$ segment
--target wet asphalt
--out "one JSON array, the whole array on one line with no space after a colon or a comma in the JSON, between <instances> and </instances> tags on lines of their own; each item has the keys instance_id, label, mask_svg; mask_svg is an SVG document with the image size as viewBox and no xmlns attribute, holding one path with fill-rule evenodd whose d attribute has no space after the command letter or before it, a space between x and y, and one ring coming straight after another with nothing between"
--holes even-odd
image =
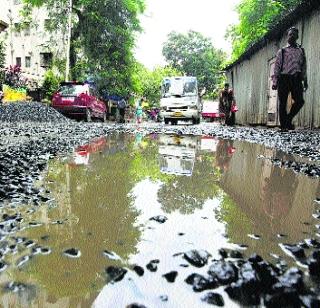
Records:
<instances>
[{"instance_id":1,"label":"wet asphalt","mask_svg":"<svg viewBox=\"0 0 320 308\"><path fill-rule=\"evenodd\" d=\"M6 255L15 253L20 246L30 248L30 253L19 258L13 266L21 267L37 254L50 255L50 248L26 238L15 236L20 231L31 223L28 214L33 212L44 203L50 205L52 198L50 193L41 183L42 176L47 169L49 160L70 155L75 147L84 144L97 137L106 136L115 132L119 133L134 134L139 131L142 135L157 134L167 134L203 136L212 136L232 140L240 140L260 144L283 151L285 153L301 157L300 161L282 160L260 155L257 159L264 159L281 168L290 169L296 173L315 178L320 177L320 130L298 130L284 133L275 128L247 127L229 127L206 123L198 125L182 125L172 126L159 123L126 124L77 122L65 118L51 108L35 103L27 104L23 103L0 108L0 206L2 210L2 216L0 220L0 272L5 272L10 265L5 259ZM189 266L194 267L194 273L185 279L185 283L191 286L195 293L210 290L201 300L206 303L218 306L224 306L223 298L212 290L222 286L229 297L242 305L263 305L267 307L320 307L318 283L320 276L320 243L315 236L300 243L284 244L282 249L293 257L299 266L290 267L280 261L274 264L266 261L256 254L246 259L241 254L220 249L220 259L211 261L209 252L202 250L193 250L182 252L181 256ZM117 283L125 277L129 269L110 265L105 272L108 280ZM145 271L156 272L160 260L152 260L146 265L137 265L131 269L139 276L143 276ZM13 280L3 287L10 293L29 287ZM71 248L63 253L69 258L79 258L82 254L75 248ZM173 271L162 275L170 283L174 283L179 272ZM167 219L164 215L149 218L160 224L165 224ZM319 206L314 215L320 219L320 195L314 201L315 207ZM130 307L144 307L144 304L134 303ZM169 300L164 296L162 302ZM202 271L198 272L199 267Z\"/></svg>"}]
</instances>

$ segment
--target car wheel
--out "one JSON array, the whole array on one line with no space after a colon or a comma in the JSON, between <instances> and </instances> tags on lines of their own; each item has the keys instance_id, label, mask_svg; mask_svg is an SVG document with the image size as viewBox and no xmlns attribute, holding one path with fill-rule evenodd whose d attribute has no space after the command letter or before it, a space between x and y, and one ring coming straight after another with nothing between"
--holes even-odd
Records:
<instances>
[{"instance_id":1,"label":"car wheel","mask_svg":"<svg viewBox=\"0 0 320 308\"><path fill-rule=\"evenodd\" d=\"M168 119L164 119L165 124L169 124L169 120Z\"/></svg>"},{"instance_id":2,"label":"car wheel","mask_svg":"<svg viewBox=\"0 0 320 308\"><path fill-rule=\"evenodd\" d=\"M86 121L88 122L92 122L92 115L90 109L86 109Z\"/></svg>"},{"instance_id":3,"label":"car wheel","mask_svg":"<svg viewBox=\"0 0 320 308\"><path fill-rule=\"evenodd\" d=\"M197 124L197 119L196 118L192 118L192 123L193 125Z\"/></svg>"}]
</instances>

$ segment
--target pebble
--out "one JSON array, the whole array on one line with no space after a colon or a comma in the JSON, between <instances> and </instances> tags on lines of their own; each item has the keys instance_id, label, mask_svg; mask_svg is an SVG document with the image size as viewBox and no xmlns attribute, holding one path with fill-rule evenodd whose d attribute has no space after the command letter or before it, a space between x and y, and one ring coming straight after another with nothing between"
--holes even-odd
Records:
<instances>
[{"instance_id":1,"label":"pebble","mask_svg":"<svg viewBox=\"0 0 320 308\"><path fill-rule=\"evenodd\" d=\"M68 257L73 258L79 258L81 255L81 251L75 248L71 248L66 250L62 253Z\"/></svg>"},{"instance_id":2,"label":"pebble","mask_svg":"<svg viewBox=\"0 0 320 308\"><path fill-rule=\"evenodd\" d=\"M211 256L207 251L203 250L192 250L187 252L182 256L190 263L190 264L196 267L203 267L208 262L208 258Z\"/></svg>"},{"instance_id":3,"label":"pebble","mask_svg":"<svg viewBox=\"0 0 320 308\"><path fill-rule=\"evenodd\" d=\"M110 266L105 269L107 270L105 270L110 280L116 282L121 281L123 279L127 272L127 269L120 267L114 266Z\"/></svg>"},{"instance_id":4,"label":"pebble","mask_svg":"<svg viewBox=\"0 0 320 308\"><path fill-rule=\"evenodd\" d=\"M167 273L163 275L162 275L168 282L173 283L174 283L176 278L178 274L178 272L176 271L172 271L168 273Z\"/></svg>"}]
</instances>

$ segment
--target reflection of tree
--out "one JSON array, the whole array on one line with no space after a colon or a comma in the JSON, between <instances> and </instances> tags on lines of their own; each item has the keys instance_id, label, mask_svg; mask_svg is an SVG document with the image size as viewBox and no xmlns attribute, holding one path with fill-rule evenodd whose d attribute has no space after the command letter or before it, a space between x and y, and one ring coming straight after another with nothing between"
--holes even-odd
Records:
<instances>
[{"instance_id":1,"label":"reflection of tree","mask_svg":"<svg viewBox=\"0 0 320 308\"><path fill-rule=\"evenodd\" d=\"M129 255L136 253L136 247L140 234L139 229L133 227L137 214L131 206L131 202L129 194L134 184L128 176L128 169L133 159L132 155L121 146L121 150L105 155L95 153L91 155L91 166L74 166L67 169L64 163L54 162L51 166L56 170L49 170L49 179L56 181L50 184L54 196L58 202L58 208L53 213L49 213L51 220L64 220L71 210L69 217L77 219L67 221L64 225L47 225L43 227L30 229L26 235L31 238L38 239L44 234L50 235L47 245L51 247L53 253L45 257L40 257L28 267L30 273L51 295L60 298L69 296L82 298L91 292L90 285L97 280L97 275L103 271L108 262L101 252L106 249L117 253L125 261ZM72 247L79 248L82 254L79 259L71 260L61 255L63 250ZM117 136L117 145L126 145L127 141ZM63 202L68 198L70 204ZM70 209L63 210L66 206ZM68 177L69 185L66 184Z\"/></svg>"},{"instance_id":2,"label":"reflection of tree","mask_svg":"<svg viewBox=\"0 0 320 308\"><path fill-rule=\"evenodd\" d=\"M133 148L133 143L130 148L130 151L134 157L131 161L128 172L128 176L132 182L136 183L146 178L149 178L153 181L157 181L168 182L173 179L173 176L167 175L160 172L158 160L156 158L158 155L158 147L157 143L150 140L150 138L146 137L143 140L143 146Z\"/></svg>"},{"instance_id":3,"label":"reflection of tree","mask_svg":"<svg viewBox=\"0 0 320 308\"><path fill-rule=\"evenodd\" d=\"M164 211L169 213L178 209L181 213L192 213L197 208L201 208L206 200L217 197L219 193L219 187L215 184L218 180L218 175L214 172L209 154L204 154L201 156L202 164L196 162L193 172L192 177L182 176L176 176L174 182L169 184L164 184L158 192L158 198Z\"/></svg>"},{"instance_id":4,"label":"reflection of tree","mask_svg":"<svg viewBox=\"0 0 320 308\"><path fill-rule=\"evenodd\" d=\"M221 205L221 209L218 215L219 219L220 220L226 223L226 233L230 239L231 238L234 243L242 243L244 237L246 237L248 233L251 233L252 227L252 222L241 209L236 204L227 194L223 194Z\"/></svg>"}]
</instances>

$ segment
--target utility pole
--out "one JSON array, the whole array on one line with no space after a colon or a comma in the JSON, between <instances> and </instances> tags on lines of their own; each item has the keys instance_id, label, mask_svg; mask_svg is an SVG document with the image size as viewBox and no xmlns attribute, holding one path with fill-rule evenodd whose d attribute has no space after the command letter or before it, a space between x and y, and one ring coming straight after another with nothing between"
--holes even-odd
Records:
<instances>
[{"instance_id":1,"label":"utility pole","mask_svg":"<svg viewBox=\"0 0 320 308\"><path fill-rule=\"evenodd\" d=\"M67 40L66 59L66 68L65 77L65 81L69 81L70 69L70 51L71 39L72 21L72 0L69 0L68 17L68 23Z\"/></svg>"},{"instance_id":2,"label":"utility pole","mask_svg":"<svg viewBox=\"0 0 320 308\"><path fill-rule=\"evenodd\" d=\"M13 20L12 11L10 7L9 12L8 16L7 14L10 24L9 28L10 42L10 56L11 54L10 61L10 65L14 65L13 54L14 54L13 41Z\"/></svg>"}]
</instances>

